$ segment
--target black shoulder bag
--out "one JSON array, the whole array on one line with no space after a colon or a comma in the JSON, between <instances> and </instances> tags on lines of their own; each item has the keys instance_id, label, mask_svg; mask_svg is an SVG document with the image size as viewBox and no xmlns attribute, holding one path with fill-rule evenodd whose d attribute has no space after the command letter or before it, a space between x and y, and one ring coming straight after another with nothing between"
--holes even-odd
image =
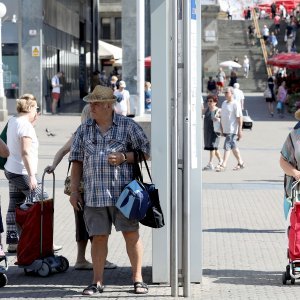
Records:
<instances>
[{"instance_id":1,"label":"black shoulder bag","mask_svg":"<svg viewBox=\"0 0 300 300\"><path fill-rule=\"evenodd\" d=\"M134 158L135 159L134 166L134 174L135 178L141 181L147 190L148 192L151 204L148 209L145 217L139 221L142 225L154 228L160 228L165 226L163 213L160 205L158 189L156 189L155 184L153 184L151 175L143 151L134 151ZM145 164L147 171L149 177L152 183L144 183L142 174L139 162L140 162L142 167L142 161Z\"/></svg>"}]
</instances>

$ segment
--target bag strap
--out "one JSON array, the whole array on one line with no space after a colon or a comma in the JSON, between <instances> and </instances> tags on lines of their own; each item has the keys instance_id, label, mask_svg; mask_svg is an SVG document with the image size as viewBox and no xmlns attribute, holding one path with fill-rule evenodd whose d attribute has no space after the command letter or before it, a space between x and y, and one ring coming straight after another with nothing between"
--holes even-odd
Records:
<instances>
[{"instance_id":1,"label":"bag strap","mask_svg":"<svg viewBox=\"0 0 300 300\"><path fill-rule=\"evenodd\" d=\"M67 177L68 176L71 165L71 162L69 162L67 173Z\"/></svg>"},{"instance_id":2,"label":"bag strap","mask_svg":"<svg viewBox=\"0 0 300 300\"><path fill-rule=\"evenodd\" d=\"M143 161L145 165L147 170L148 175L150 179L151 183L153 183L152 180L152 179L149 168L147 162L145 158L145 156L143 152L139 150L138 153L140 160L141 164Z\"/></svg>"}]
</instances>

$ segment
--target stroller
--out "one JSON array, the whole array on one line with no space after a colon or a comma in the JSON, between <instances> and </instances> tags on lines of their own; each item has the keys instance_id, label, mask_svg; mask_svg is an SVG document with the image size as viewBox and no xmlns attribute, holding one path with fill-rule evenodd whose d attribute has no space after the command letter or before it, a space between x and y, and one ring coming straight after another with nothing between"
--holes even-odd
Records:
<instances>
[{"instance_id":1,"label":"stroller","mask_svg":"<svg viewBox=\"0 0 300 300\"><path fill-rule=\"evenodd\" d=\"M292 183L291 196L288 200L291 205L287 218L289 224L287 230L288 242L287 257L290 263L286 267L286 271L282 275L282 282L285 286L290 279L291 285L295 284L295 280L300 278L300 217L300 195L298 190L300 181L296 181Z\"/></svg>"},{"instance_id":2,"label":"stroller","mask_svg":"<svg viewBox=\"0 0 300 300\"><path fill-rule=\"evenodd\" d=\"M25 274L35 273L42 277L46 277L51 274L55 269L58 272L65 272L69 267L69 263L66 257L54 255L53 246L53 227L55 180L55 176L53 172L53 199L42 200L35 202L27 202L16 209L16 223L20 226L21 232L17 250L17 261L15 264L24 269ZM45 170L42 177L42 196L44 193L44 179L46 172Z\"/></svg>"}]
</instances>

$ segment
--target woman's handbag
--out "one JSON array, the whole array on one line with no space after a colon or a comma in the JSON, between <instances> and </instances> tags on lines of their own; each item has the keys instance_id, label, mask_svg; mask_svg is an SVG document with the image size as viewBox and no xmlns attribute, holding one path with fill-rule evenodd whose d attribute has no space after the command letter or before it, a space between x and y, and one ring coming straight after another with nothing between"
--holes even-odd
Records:
<instances>
[{"instance_id":1,"label":"woman's handbag","mask_svg":"<svg viewBox=\"0 0 300 300\"><path fill-rule=\"evenodd\" d=\"M221 134L221 122L219 114L220 114L220 110L218 108L215 113L213 118L213 122L214 132L218 134Z\"/></svg>"},{"instance_id":2,"label":"woman's handbag","mask_svg":"<svg viewBox=\"0 0 300 300\"><path fill-rule=\"evenodd\" d=\"M264 92L264 98L272 98L272 95L271 91L269 87L267 87Z\"/></svg>"},{"instance_id":3,"label":"woman's handbag","mask_svg":"<svg viewBox=\"0 0 300 300\"><path fill-rule=\"evenodd\" d=\"M154 228L160 228L164 226L164 219L160 204L159 199L158 191L153 183L147 163L143 153L140 151L135 151L134 154L135 159L134 168L134 180L127 185L122 192L117 201L116 206L126 218L131 219L139 220L140 223L146 226ZM138 161L144 162L151 182L150 184L143 182L143 178L141 170Z\"/></svg>"},{"instance_id":4,"label":"woman's handbag","mask_svg":"<svg viewBox=\"0 0 300 300\"><path fill-rule=\"evenodd\" d=\"M276 108L277 110L281 110L283 108L283 104L280 100L279 102L278 100Z\"/></svg>"},{"instance_id":5,"label":"woman's handbag","mask_svg":"<svg viewBox=\"0 0 300 300\"><path fill-rule=\"evenodd\" d=\"M71 164L71 162L69 162L68 170L67 172L67 176L64 183L64 193L69 196L71 195L71 176L68 175L69 173L70 168ZM83 182L81 179L80 184L78 191L81 193L85 192L84 191Z\"/></svg>"}]
</instances>

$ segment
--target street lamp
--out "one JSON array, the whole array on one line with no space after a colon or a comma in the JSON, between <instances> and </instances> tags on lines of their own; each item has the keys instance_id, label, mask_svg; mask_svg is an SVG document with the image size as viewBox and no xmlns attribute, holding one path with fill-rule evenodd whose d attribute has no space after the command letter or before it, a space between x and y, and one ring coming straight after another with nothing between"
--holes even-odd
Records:
<instances>
[{"instance_id":1,"label":"street lamp","mask_svg":"<svg viewBox=\"0 0 300 300\"><path fill-rule=\"evenodd\" d=\"M6 98L4 92L3 73L2 53L2 20L5 15L7 10L5 4L4 5L1 1L0 3L0 121L2 121L6 120L7 116L6 102Z\"/></svg>"}]
</instances>

